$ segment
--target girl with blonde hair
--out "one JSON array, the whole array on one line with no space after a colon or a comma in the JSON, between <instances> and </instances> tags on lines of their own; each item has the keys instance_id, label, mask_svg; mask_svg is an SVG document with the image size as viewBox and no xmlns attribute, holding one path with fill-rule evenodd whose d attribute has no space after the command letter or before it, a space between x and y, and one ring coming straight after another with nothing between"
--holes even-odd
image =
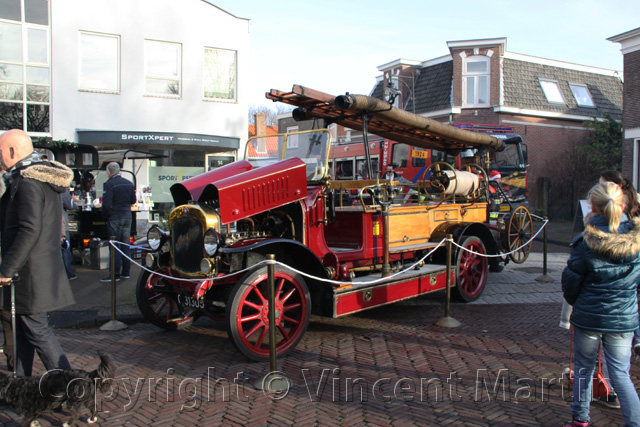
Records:
<instances>
[{"instance_id":1,"label":"girl with blonde hair","mask_svg":"<svg viewBox=\"0 0 640 427\"><path fill-rule=\"evenodd\" d=\"M588 195L593 210L583 233L572 242L570 256L562 275L562 287L565 299L573 308L570 320L573 327L574 370L573 401L571 408L573 420L568 426L588 426L593 374L597 363L599 343L602 342L603 352L608 368L610 379L618 395L626 426L640 426L640 400L629 375L632 337L639 324L638 319L637 284L640 280L640 218L621 222L625 206L625 198L621 187L611 182L604 182L593 187Z\"/></svg>"}]
</instances>

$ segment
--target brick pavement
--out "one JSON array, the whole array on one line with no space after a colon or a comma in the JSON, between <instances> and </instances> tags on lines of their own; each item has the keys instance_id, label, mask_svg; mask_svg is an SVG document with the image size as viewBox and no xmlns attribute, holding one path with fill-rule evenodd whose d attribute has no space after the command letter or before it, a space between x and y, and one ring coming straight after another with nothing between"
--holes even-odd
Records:
<instances>
[{"instance_id":1,"label":"brick pavement","mask_svg":"<svg viewBox=\"0 0 640 427\"><path fill-rule=\"evenodd\" d=\"M521 265L511 264L502 273L492 274L483 298L474 304L452 304L452 315L463 323L460 328L446 329L433 325L443 314L442 295L431 295L337 319L312 317L308 330L296 351L278 363L278 369L290 379L292 385L286 395L270 396L254 387L254 383L268 371L268 363L251 363L234 349L221 325L206 320L177 333L166 332L145 323L136 323L120 332L103 332L96 328L67 328L56 331L74 366L91 370L98 364L96 352L102 349L114 355L118 365L118 388L115 397L102 396L102 413L97 426L268 425L327 426L342 425L391 426L430 425L475 426L524 425L556 426L570 418L567 388L558 383L568 359L568 333L556 327L560 308L559 276L567 254L556 254L549 263L549 275L557 280L552 283L539 283L533 280L541 274L541 267L533 253L532 259ZM592 426L622 425L621 411L592 406ZM22 416L0 405L0 424L17 426ZM49 414L41 419L42 426L59 425L60 414ZM640 387L640 368L634 365L632 372L635 383ZM508 300L515 295L520 296L516 302ZM37 362L36 370L42 371L42 366Z\"/></svg>"}]
</instances>

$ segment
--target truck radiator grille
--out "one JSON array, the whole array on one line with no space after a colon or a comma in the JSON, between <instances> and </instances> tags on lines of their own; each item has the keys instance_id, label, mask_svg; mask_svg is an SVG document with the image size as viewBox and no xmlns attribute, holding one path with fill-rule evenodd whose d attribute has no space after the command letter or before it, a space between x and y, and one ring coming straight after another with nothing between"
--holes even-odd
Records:
<instances>
[{"instance_id":1,"label":"truck radiator grille","mask_svg":"<svg viewBox=\"0 0 640 427\"><path fill-rule=\"evenodd\" d=\"M200 262L203 256L204 241L203 228L201 222L195 219L186 217L175 220L172 225L171 233L174 268L185 273L196 273L200 272Z\"/></svg>"}]
</instances>

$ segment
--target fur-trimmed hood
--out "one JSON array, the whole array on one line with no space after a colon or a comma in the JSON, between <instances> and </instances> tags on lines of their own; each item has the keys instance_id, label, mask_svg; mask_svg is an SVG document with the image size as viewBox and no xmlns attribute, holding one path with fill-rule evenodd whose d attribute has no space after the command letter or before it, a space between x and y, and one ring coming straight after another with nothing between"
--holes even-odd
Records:
<instances>
[{"instance_id":1,"label":"fur-trimmed hood","mask_svg":"<svg viewBox=\"0 0 640 427\"><path fill-rule=\"evenodd\" d=\"M64 192L68 189L70 184L73 179L73 171L62 163L55 161L47 161L43 162L33 163L19 170L21 177L33 179L50 185L55 190L60 193ZM6 190L4 179L0 179L0 198Z\"/></svg>"},{"instance_id":2,"label":"fur-trimmed hood","mask_svg":"<svg viewBox=\"0 0 640 427\"><path fill-rule=\"evenodd\" d=\"M613 233L606 230L608 224L602 222L602 216L595 216L589 224L587 225L583 234L583 238L589 249L596 253L618 260L629 257L635 257L640 251L640 218L634 218L631 222L630 228L624 224L620 227L619 231L629 228L627 232L621 232Z\"/></svg>"}]
</instances>

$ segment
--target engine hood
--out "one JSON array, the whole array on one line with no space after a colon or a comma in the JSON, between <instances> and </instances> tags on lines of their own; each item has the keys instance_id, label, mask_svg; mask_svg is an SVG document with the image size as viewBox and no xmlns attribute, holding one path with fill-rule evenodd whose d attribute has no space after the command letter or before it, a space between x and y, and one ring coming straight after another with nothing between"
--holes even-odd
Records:
<instances>
[{"instance_id":1,"label":"engine hood","mask_svg":"<svg viewBox=\"0 0 640 427\"><path fill-rule=\"evenodd\" d=\"M213 170L172 185L170 188L171 193L174 200L175 206L186 204L191 200L198 200L206 186L213 182L251 170L252 168L251 164L244 160L234 162Z\"/></svg>"},{"instance_id":2,"label":"engine hood","mask_svg":"<svg viewBox=\"0 0 640 427\"><path fill-rule=\"evenodd\" d=\"M306 164L298 158L291 158L266 166L238 173L207 184L201 192L197 203L218 201L221 223L226 224L264 212L292 202L304 199L307 194L306 175Z\"/></svg>"}]
</instances>

